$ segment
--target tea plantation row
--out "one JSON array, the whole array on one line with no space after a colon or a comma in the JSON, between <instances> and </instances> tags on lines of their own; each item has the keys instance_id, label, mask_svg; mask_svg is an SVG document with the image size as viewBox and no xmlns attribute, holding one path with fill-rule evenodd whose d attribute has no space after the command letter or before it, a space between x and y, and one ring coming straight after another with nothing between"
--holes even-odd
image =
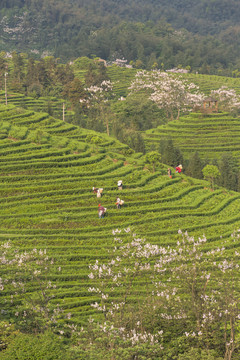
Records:
<instances>
[{"instance_id":1,"label":"tea plantation row","mask_svg":"<svg viewBox=\"0 0 240 360\"><path fill-rule=\"evenodd\" d=\"M155 129L147 130L145 136L146 147L149 148L154 144L158 148L161 140L172 139L175 146L179 147L183 153L184 158L188 159L191 154L197 151L202 158L220 158L225 153L229 153L238 158L240 154L240 118L234 118L230 115L226 113L221 114L215 113L209 114L193 113L187 116L183 116L178 120L172 121Z\"/></svg>"},{"instance_id":2,"label":"tea plantation row","mask_svg":"<svg viewBox=\"0 0 240 360\"><path fill-rule=\"evenodd\" d=\"M140 237L145 237L149 242L163 246L174 246L178 238L178 230L182 229L197 237L205 234L209 241L206 250L220 246L224 240L230 256L233 247L239 247L239 243L232 243L230 234L240 226L240 195L222 188L211 191L207 182L189 178L184 175L174 174L171 180L167 175L167 166L159 165L155 174L149 171L141 154L126 155L129 149L114 139L67 124L46 115L38 114L11 106L7 108L3 104L0 108L0 237L1 243L11 240L14 245L22 250L43 249L55 260L48 277L56 286L52 303L57 304L63 309L65 314L71 312L73 321L82 324L90 314L96 316L97 310L90 305L98 300L98 296L89 292L87 288L95 286L95 281L89 278L89 263L93 264L97 259L107 261L114 246L112 230L130 228ZM134 289L131 301L146 296L150 275L146 272L144 277L134 282ZM15 312L14 306L7 305L14 291L10 287L6 286L0 297L1 306L5 309L7 316ZM107 208L107 215L102 219L98 219L98 206L99 202ZM104 187L102 198L98 199L92 191L92 187ZM89 141L89 135L99 136L101 140L97 147ZM117 195L125 202L121 209L117 209L115 204ZM123 182L123 190L117 190L117 182L120 178ZM30 292L36 291L36 287L33 283ZM9 278L15 274L4 271ZM114 294L120 297L120 290Z\"/></svg>"}]
</instances>

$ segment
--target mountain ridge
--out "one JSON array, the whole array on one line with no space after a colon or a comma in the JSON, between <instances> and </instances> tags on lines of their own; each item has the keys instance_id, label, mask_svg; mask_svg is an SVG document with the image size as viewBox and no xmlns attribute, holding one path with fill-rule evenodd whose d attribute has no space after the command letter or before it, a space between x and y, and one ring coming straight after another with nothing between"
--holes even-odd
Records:
<instances>
[{"instance_id":1,"label":"mountain ridge","mask_svg":"<svg viewBox=\"0 0 240 360\"><path fill-rule=\"evenodd\" d=\"M238 57L240 28L237 23L240 16L240 4L236 1L217 0L209 2L204 0L196 2L186 0L182 2L175 0L171 2L171 7L167 1L154 1L146 2L142 0L125 1L120 3L113 0L104 0L100 3L95 0L85 1L62 1L14 0L8 3L4 1L0 6L0 31L1 37L0 50L9 51L15 50L29 53L38 57L50 54L61 58L66 61L81 56L98 56L107 60L118 57L123 57L132 62L140 60L143 66L150 68L155 61L160 68L162 62L167 68L180 65L198 69L208 65L213 68L211 73L216 73L216 69L236 69L240 67Z\"/></svg>"}]
</instances>

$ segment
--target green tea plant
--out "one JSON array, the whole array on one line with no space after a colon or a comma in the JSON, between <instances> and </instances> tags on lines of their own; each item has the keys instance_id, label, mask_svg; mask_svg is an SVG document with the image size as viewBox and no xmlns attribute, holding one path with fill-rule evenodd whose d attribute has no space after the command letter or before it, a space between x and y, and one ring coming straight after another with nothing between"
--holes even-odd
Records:
<instances>
[{"instance_id":1,"label":"green tea plant","mask_svg":"<svg viewBox=\"0 0 240 360\"><path fill-rule=\"evenodd\" d=\"M54 265L54 260L47 255L46 249L42 250L34 249L30 251L22 251L19 249L14 247L12 243L9 241L1 245L1 268L7 268L9 272L14 272L14 279L6 277L0 278L0 290L3 291L5 287L11 295L8 298L14 309L12 315L15 319L15 323L20 323L28 332L30 329L34 332L38 332L54 324L61 311L57 305L55 308L50 304L50 301L54 296L51 290L56 288L56 285L48 279L48 275L50 268ZM58 271L61 271L61 267L58 267Z\"/></svg>"},{"instance_id":2,"label":"green tea plant","mask_svg":"<svg viewBox=\"0 0 240 360\"><path fill-rule=\"evenodd\" d=\"M92 338L93 349L97 344L96 334L102 329L102 337L107 331L109 339L106 344L112 343L113 356L117 354L116 345L117 337L124 339L126 338L125 330L131 331L127 338L131 338L131 332L135 334L135 341L141 343L141 336L145 335L145 339L152 337L153 344L156 335L162 337L162 344L161 349L164 354L164 349L173 339L177 328L178 335L185 337L185 347L173 350L180 355L182 351L188 352L191 347L197 349L206 349L213 354L213 349L218 349L217 354L228 360L233 359L240 346L238 330L239 309L238 298L238 264L240 255L237 251L233 252L231 260L225 258L226 249L224 245L208 251L204 250L207 240L204 236L196 240L186 232L178 231L180 237L175 248L152 245L144 240L136 237L129 228L124 230L128 235L128 239L121 238L121 230L117 229L113 231L115 245L109 263L103 263L97 260L90 268L89 278L95 281L95 286L88 289L91 293L96 293L101 300L91 305L104 314L104 322L101 326L94 324L90 325L95 332L95 337ZM147 274L151 274L152 285L148 289L149 296L132 302L129 297L130 292L135 292L133 282L144 278ZM240 237L239 232L232 234L232 240L237 241ZM106 324L106 320L111 322Z\"/></svg>"}]
</instances>

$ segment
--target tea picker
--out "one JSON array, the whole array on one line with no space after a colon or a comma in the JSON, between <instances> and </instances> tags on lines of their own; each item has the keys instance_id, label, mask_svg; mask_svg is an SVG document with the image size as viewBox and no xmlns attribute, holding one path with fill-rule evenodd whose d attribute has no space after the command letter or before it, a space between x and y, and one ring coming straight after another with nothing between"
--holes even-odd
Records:
<instances>
[{"instance_id":1,"label":"tea picker","mask_svg":"<svg viewBox=\"0 0 240 360\"><path fill-rule=\"evenodd\" d=\"M105 213L106 215L107 208L103 207L100 203L98 206L98 214L99 218L104 218Z\"/></svg>"},{"instance_id":2,"label":"tea picker","mask_svg":"<svg viewBox=\"0 0 240 360\"><path fill-rule=\"evenodd\" d=\"M122 190L122 185L123 187L122 182L122 180L119 180L117 184L118 188L118 190Z\"/></svg>"}]
</instances>

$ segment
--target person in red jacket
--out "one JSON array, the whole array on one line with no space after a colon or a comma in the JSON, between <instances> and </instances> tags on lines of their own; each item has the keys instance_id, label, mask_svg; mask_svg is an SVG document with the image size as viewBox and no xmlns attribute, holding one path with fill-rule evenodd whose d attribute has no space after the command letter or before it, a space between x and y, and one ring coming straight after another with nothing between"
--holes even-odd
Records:
<instances>
[{"instance_id":1,"label":"person in red jacket","mask_svg":"<svg viewBox=\"0 0 240 360\"><path fill-rule=\"evenodd\" d=\"M182 165L180 163L180 165L176 167L176 171L177 173L181 173L182 169Z\"/></svg>"}]
</instances>

